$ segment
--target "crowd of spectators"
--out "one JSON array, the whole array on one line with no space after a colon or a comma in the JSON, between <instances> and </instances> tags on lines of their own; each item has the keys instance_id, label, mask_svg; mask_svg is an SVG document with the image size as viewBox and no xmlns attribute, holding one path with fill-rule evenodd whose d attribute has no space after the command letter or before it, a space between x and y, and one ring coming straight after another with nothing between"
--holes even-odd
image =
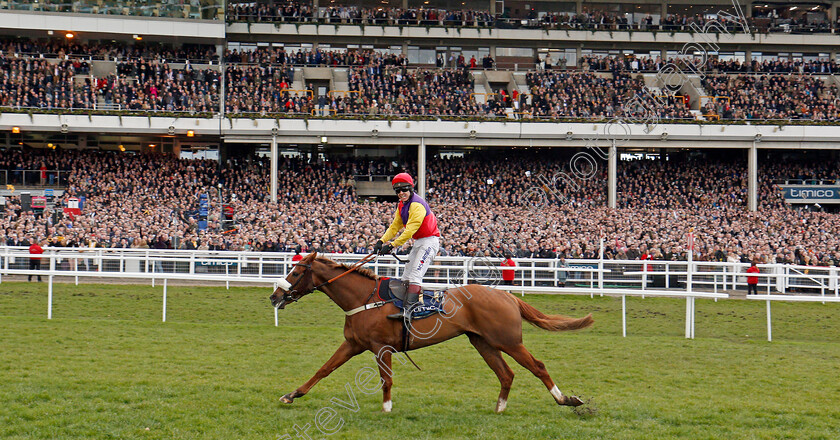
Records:
<instances>
[{"instance_id":1,"label":"crowd of spectators","mask_svg":"<svg viewBox=\"0 0 840 440\"><path fill-rule=\"evenodd\" d=\"M825 59L808 61L798 60L752 60L749 64L736 59L724 60L714 58L698 59L692 61L695 70L717 74L722 73L745 73L750 72L784 74L819 74L826 75L840 72L840 67L836 62ZM670 58L666 64L661 57L600 55L583 55L578 60L580 71L611 71L659 72L669 63L676 62Z\"/></svg>"},{"instance_id":2,"label":"crowd of spectators","mask_svg":"<svg viewBox=\"0 0 840 440\"><path fill-rule=\"evenodd\" d=\"M405 57L368 51L352 52L328 52L313 50L288 53L282 48L263 48L254 52L229 52L225 58L261 63L257 65L229 65L227 69L228 85L228 111L271 113L281 112L309 114L314 110L326 115L407 115L503 117L512 114L536 117L562 117L603 118L618 115L617 111L644 89L644 80L617 69L610 75L542 71L528 74L529 93L501 89L475 100L475 80L470 70L479 64L475 58L453 57L450 63L458 67L451 69L408 69ZM348 65L348 93L323 94L317 97L311 84L300 90L293 89L294 65ZM691 118L684 101L662 95L657 104L662 118ZM483 65L493 64L492 57L481 59ZM438 67L445 63L439 58Z\"/></svg>"},{"instance_id":3,"label":"crowd of spectators","mask_svg":"<svg viewBox=\"0 0 840 440\"><path fill-rule=\"evenodd\" d=\"M79 43L66 40L0 39L0 106L8 107L54 109L58 108L79 109L94 109L106 104L104 108L155 111L165 110L172 111L211 112L218 109L219 72L212 69L193 69L190 61L203 62L218 60L213 45L184 45L178 48L155 44ZM91 75L91 60L119 60L114 73L95 78ZM182 69L171 69L168 62L184 61Z\"/></svg>"},{"instance_id":4,"label":"crowd of spectators","mask_svg":"<svg viewBox=\"0 0 840 440\"><path fill-rule=\"evenodd\" d=\"M369 49L348 51L327 51L320 48L287 52L284 47L260 47L255 50L249 51L229 50L225 52L225 62L235 64L247 64L299 66L316 67L365 66L373 64L386 65L397 65L402 66L408 64L407 58L402 54L394 54L378 52Z\"/></svg>"},{"instance_id":5,"label":"crowd of spectators","mask_svg":"<svg viewBox=\"0 0 840 440\"><path fill-rule=\"evenodd\" d=\"M134 42L130 44L118 42L99 43L95 42L81 42L65 39L55 39L41 40L26 38L1 38L0 43L0 55L34 56L39 58L58 59L80 59L84 61L97 60L123 61L139 59L154 60L162 62L184 62L189 60L194 63L205 63L219 60L214 45L186 44L177 47L154 43Z\"/></svg>"},{"instance_id":6,"label":"crowd of spectators","mask_svg":"<svg viewBox=\"0 0 840 440\"><path fill-rule=\"evenodd\" d=\"M98 79L96 85L97 93L102 96L105 103L132 110L160 111L216 112L219 108L219 100L221 75L214 69L192 69L188 62L184 69L172 69L168 64L155 61L149 62L140 59L117 64L117 71L123 74L112 74Z\"/></svg>"},{"instance_id":7,"label":"crowd of spectators","mask_svg":"<svg viewBox=\"0 0 840 440\"><path fill-rule=\"evenodd\" d=\"M2 3L0 8L4 9L85 14L95 14L152 17L165 17L179 19L197 19L214 20L220 18L217 14L224 4L215 0L161 0L154 2L146 0L95 1L83 0L78 1L54 0L42 0L38 1L24 0L13 0Z\"/></svg>"},{"instance_id":8,"label":"crowd of spectators","mask_svg":"<svg viewBox=\"0 0 840 440\"><path fill-rule=\"evenodd\" d=\"M276 113L280 112L309 113L312 109L312 96L302 90L291 92L294 72L291 66L282 65L276 66L269 64L264 66L256 65L226 65L226 111L236 114L241 112L252 113Z\"/></svg>"},{"instance_id":9,"label":"crowd of spectators","mask_svg":"<svg viewBox=\"0 0 840 440\"><path fill-rule=\"evenodd\" d=\"M7 107L53 109L95 109L101 102L112 106L107 108L152 111L177 111L212 112L218 109L218 94L220 75L216 70L210 69L173 69L167 64L139 59L116 65L121 74L114 73L94 79L82 68L77 70L80 60L51 61L37 58L20 58L0 56L0 106Z\"/></svg>"},{"instance_id":10,"label":"crowd of spectators","mask_svg":"<svg viewBox=\"0 0 840 440\"><path fill-rule=\"evenodd\" d=\"M528 149L516 152L516 161L501 153L482 152L459 158L429 160L427 198L437 214L442 234L441 255L477 255L507 250L519 257L564 258L595 258L601 237L605 238L605 257L635 259L648 252L656 259L684 259L686 236L691 231L697 236L695 260L731 260L840 265L840 222L837 214L796 209L785 203L773 181L783 178L839 179L837 160L817 162L766 161L760 168L758 212L746 212L746 168L744 160L682 157L665 160L622 161L619 165L617 210L606 208L605 171L595 169L593 178L551 187L551 202L536 210L524 203L522 196L568 164L569 152ZM393 215L394 202L357 201L355 194L355 177L370 175L390 175L405 170L412 172L413 163L400 164L383 159L339 159L313 161L285 158L279 162L279 203L270 203L267 160L254 157L231 159L221 165L207 160L183 160L161 155L130 155L110 153L49 151L45 152L6 152L0 160L0 168L46 166L73 170L59 207L70 196L85 196L82 215L55 216L49 209L41 215L22 210L16 197L9 197L0 218L0 240L7 245L26 245L30 239L48 238L53 246L146 247L229 250L368 253ZM220 201L232 205L236 229L228 229L222 221ZM199 194L206 194L210 201L207 219L199 219Z\"/></svg>"},{"instance_id":11,"label":"crowd of spectators","mask_svg":"<svg viewBox=\"0 0 840 440\"><path fill-rule=\"evenodd\" d=\"M305 4L295 1L287 1L283 2L275 2L271 4L254 2L241 3L227 2L226 18L227 22L236 21L259 22L287 21L290 22L308 22L313 20L313 9L311 4Z\"/></svg>"},{"instance_id":12,"label":"crowd of spectators","mask_svg":"<svg viewBox=\"0 0 840 440\"><path fill-rule=\"evenodd\" d=\"M227 112L317 114L327 116L350 115L389 115L583 118L600 119L644 111L645 101L655 99L659 119L692 119L687 99L656 93L649 97L639 72L659 70L665 66L661 58L587 55L580 58L580 73L541 69L528 73L526 90L504 88L477 94L472 69L491 68L495 62L490 56L465 58L462 54L453 54L448 61L439 55L435 68L410 68L404 55L365 50L348 51L313 49L286 52L284 47L262 47L252 51L234 49L225 52L227 88L226 103ZM165 57L209 51L209 46L190 49L154 48L113 49L110 54L130 57L117 63L114 73L93 77L90 63L83 57L44 59L20 54L38 49L103 52L102 46L52 42L36 43L7 40L0 56L0 106L24 108L55 108L155 111L213 112L218 110L222 76L215 66L195 69L189 59L173 68ZM703 66L709 74L702 80L706 95L722 97L702 103L701 112L709 117L728 119L794 119L837 120L836 87L813 75L837 70L837 63L825 61L754 61L748 66L740 62L711 59ZM318 92L311 83L293 85L297 66L348 67L347 93ZM745 71L775 73L771 76L727 75L721 72L739 73ZM624 105L634 101L632 109Z\"/></svg>"},{"instance_id":13,"label":"crowd of spectators","mask_svg":"<svg viewBox=\"0 0 840 440\"><path fill-rule=\"evenodd\" d=\"M77 61L63 60L54 64L45 59L29 58L14 58L0 55L0 106L7 107L68 108L92 108L96 100L94 87L89 78L80 83L76 83L75 78Z\"/></svg>"},{"instance_id":14,"label":"crowd of spectators","mask_svg":"<svg viewBox=\"0 0 840 440\"><path fill-rule=\"evenodd\" d=\"M392 8L388 7L368 8L353 6L330 6L320 7L316 10L309 4L288 1L269 4L243 3L229 3L227 21L265 22L305 22L360 24L380 25L455 26L489 27L497 23L497 18L485 10L446 10L438 8Z\"/></svg>"},{"instance_id":15,"label":"crowd of spectators","mask_svg":"<svg viewBox=\"0 0 840 440\"><path fill-rule=\"evenodd\" d=\"M840 72L840 66L834 61L824 59L808 61L796 60L765 60L760 62L757 60L753 60L749 63L742 62L737 60L721 61L715 59L711 59L707 61L705 70L717 73L729 73L748 72L771 73L816 74L835 74Z\"/></svg>"},{"instance_id":16,"label":"crowd of spectators","mask_svg":"<svg viewBox=\"0 0 840 440\"><path fill-rule=\"evenodd\" d=\"M838 93L837 86L818 77L810 76L758 75L710 75L702 79L703 86L710 96L723 97L707 100L702 109L704 115L718 115L722 119L807 119L819 121L826 120L837 120L840 116L840 110L837 105Z\"/></svg>"},{"instance_id":17,"label":"crowd of spectators","mask_svg":"<svg viewBox=\"0 0 840 440\"><path fill-rule=\"evenodd\" d=\"M340 97L335 97L329 106L342 113L369 114L466 116L470 115L495 116L499 109L493 100L480 104L473 100L474 86L472 78L465 69L420 69L409 71L405 68L371 66L364 68L352 68L349 74L349 91L358 93L351 93L342 101Z\"/></svg>"},{"instance_id":18,"label":"crowd of spectators","mask_svg":"<svg viewBox=\"0 0 840 440\"><path fill-rule=\"evenodd\" d=\"M795 9L789 9L779 14L777 8L768 8L766 4L764 9L756 8L753 13L753 20L755 29L759 32L766 33L776 32L793 33L817 33L836 32L840 27L840 17L837 18L833 24L829 20L825 11L809 12L815 10L805 11L800 10L800 16L795 13L790 13Z\"/></svg>"},{"instance_id":19,"label":"crowd of spectators","mask_svg":"<svg viewBox=\"0 0 840 440\"><path fill-rule=\"evenodd\" d=\"M656 108L658 117L662 119L693 119L692 114L683 99L660 93L649 95L641 93L645 90L644 78L634 77L624 72L616 71L609 75L601 75L590 73L544 71L528 73L527 78L535 115L556 118L568 117L602 119L623 116L637 119L648 112L648 108Z\"/></svg>"},{"instance_id":20,"label":"crowd of spectators","mask_svg":"<svg viewBox=\"0 0 840 440\"><path fill-rule=\"evenodd\" d=\"M703 32L746 32L746 25L752 32L771 33L823 33L836 31L840 26L840 18L833 24L828 21L824 11L796 17L764 16L758 10L756 16L747 18L745 26L716 12L727 8L711 7L707 14L660 14L621 13L585 8L579 13L568 12L542 11L534 8L521 10L514 17L509 10L492 13L488 10L448 9L427 6L406 8L380 7L362 7L350 5L322 5L316 8L309 2L283 0L267 3L251 2L227 3L227 21L232 22L274 22L417 26L523 28L620 31L625 30L705 33Z\"/></svg>"}]
</instances>

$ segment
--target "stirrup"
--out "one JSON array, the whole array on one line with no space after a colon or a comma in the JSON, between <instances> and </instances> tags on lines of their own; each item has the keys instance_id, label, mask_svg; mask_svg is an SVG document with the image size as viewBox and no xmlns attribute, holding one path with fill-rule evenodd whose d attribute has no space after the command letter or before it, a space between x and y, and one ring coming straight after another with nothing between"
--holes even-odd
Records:
<instances>
[{"instance_id":1,"label":"stirrup","mask_svg":"<svg viewBox=\"0 0 840 440\"><path fill-rule=\"evenodd\" d=\"M396 313L387 316L388 319L401 320L405 320L410 319L411 312L418 303L419 302L409 303L405 304L402 310Z\"/></svg>"},{"instance_id":2,"label":"stirrup","mask_svg":"<svg viewBox=\"0 0 840 440\"><path fill-rule=\"evenodd\" d=\"M418 285L410 284L407 288L406 295L406 299L403 304L403 308L400 312L386 316L388 319L403 320L410 319L411 311L420 301L420 295L422 295L422 288Z\"/></svg>"}]
</instances>

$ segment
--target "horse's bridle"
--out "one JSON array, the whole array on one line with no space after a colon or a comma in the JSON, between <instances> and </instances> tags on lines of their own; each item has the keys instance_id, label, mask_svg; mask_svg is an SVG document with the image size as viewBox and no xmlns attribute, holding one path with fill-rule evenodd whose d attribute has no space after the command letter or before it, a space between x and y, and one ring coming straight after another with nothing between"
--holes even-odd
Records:
<instances>
[{"instance_id":1,"label":"horse's bridle","mask_svg":"<svg viewBox=\"0 0 840 440\"><path fill-rule=\"evenodd\" d=\"M316 289L314 286L310 291L302 293L296 297L292 294L299 292L294 288L303 280L308 272L309 276L310 284L314 284L312 277L312 264L296 263L295 267L299 266L306 268L299 278L285 290L280 302L275 306L279 309L282 309L286 304L296 302L305 295L310 293ZM317 286L321 288L321 285Z\"/></svg>"},{"instance_id":2,"label":"horse's bridle","mask_svg":"<svg viewBox=\"0 0 840 440\"><path fill-rule=\"evenodd\" d=\"M312 265L304 263L297 263L293 266L298 266L306 268L300 278L286 288L281 300L275 307L279 309L284 308L285 304L296 302L304 296L329 284L347 274L355 270L376 257L376 253L372 253L361 260L355 265L341 274L316 286L314 285L314 281L312 273ZM312 289L306 292L301 292L301 294L295 297L293 294L299 292L295 288L299 283L305 279L308 272L310 285L313 285Z\"/></svg>"}]
</instances>

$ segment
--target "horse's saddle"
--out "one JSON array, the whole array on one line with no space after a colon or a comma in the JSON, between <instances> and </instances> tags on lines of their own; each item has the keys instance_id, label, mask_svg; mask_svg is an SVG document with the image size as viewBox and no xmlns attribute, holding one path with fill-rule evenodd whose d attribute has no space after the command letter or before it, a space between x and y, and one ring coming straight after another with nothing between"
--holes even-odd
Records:
<instances>
[{"instance_id":1,"label":"horse's saddle","mask_svg":"<svg viewBox=\"0 0 840 440\"><path fill-rule=\"evenodd\" d=\"M389 301L393 300L393 304L401 310L403 309L406 296L407 285L402 280L387 278L380 278L377 287L377 295L380 301ZM418 305L413 308L412 319L418 319L427 317L435 313L442 312L445 298L444 291L440 291L424 290L419 297L420 301Z\"/></svg>"}]
</instances>

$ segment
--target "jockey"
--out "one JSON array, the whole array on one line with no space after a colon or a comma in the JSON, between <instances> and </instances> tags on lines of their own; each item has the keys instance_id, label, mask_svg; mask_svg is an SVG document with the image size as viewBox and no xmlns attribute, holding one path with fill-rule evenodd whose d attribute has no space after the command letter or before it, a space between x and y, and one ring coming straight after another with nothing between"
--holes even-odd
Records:
<instances>
[{"instance_id":1,"label":"jockey","mask_svg":"<svg viewBox=\"0 0 840 440\"><path fill-rule=\"evenodd\" d=\"M409 259L401 279L408 284L403 313L392 314L387 318L396 319L402 319L410 315L410 308L418 302L422 291L421 284L423 277L437 254L440 246L439 241L440 233L438 229L436 217L426 201L414 192L414 181L408 173L400 173L393 178L392 186L399 199L399 203L393 222L375 246L373 250L381 255L389 254L394 249L404 244L412 237L415 241L409 255ZM404 227L404 231L392 243L388 243Z\"/></svg>"}]
</instances>

